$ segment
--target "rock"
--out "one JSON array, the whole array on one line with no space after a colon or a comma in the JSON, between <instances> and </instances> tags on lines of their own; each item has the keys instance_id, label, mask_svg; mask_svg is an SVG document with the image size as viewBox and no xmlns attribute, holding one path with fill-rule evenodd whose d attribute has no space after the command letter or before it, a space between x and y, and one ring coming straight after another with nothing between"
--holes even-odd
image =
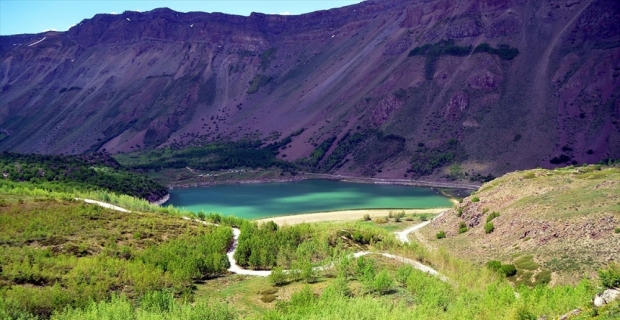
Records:
<instances>
[{"instance_id":1,"label":"rock","mask_svg":"<svg viewBox=\"0 0 620 320\"><path fill-rule=\"evenodd\" d=\"M579 308L577 308L563 315L558 319L563 320L565 320L572 316L577 315L581 312L581 309Z\"/></svg>"},{"instance_id":2,"label":"rock","mask_svg":"<svg viewBox=\"0 0 620 320\"><path fill-rule=\"evenodd\" d=\"M609 289L605 290L602 294L597 294L595 297L593 302L595 307L600 307L604 305L612 302L620 298L620 289L615 288L613 289Z\"/></svg>"}]
</instances>

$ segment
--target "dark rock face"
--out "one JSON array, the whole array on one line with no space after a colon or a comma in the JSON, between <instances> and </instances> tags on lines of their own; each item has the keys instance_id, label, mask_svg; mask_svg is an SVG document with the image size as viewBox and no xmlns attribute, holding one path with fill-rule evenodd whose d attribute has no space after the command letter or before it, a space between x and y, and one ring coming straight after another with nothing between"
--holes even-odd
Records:
<instances>
[{"instance_id":1,"label":"dark rock face","mask_svg":"<svg viewBox=\"0 0 620 320\"><path fill-rule=\"evenodd\" d=\"M211 13L178 13L168 9L110 15L99 14L64 32L0 37L0 150L43 153L75 153L105 149L113 153L198 141L266 137L275 130L285 135L305 127L304 134L294 139L287 154L287 160L308 156L314 148L313 143L370 128L405 138L405 150L378 165L384 166L381 175L402 177L418 144L439 145L455 137L468 155L465 168L481 168L477 173L488 174L529 167L552 166L549 160L561 153L579 163L620 157L620 12L620 3L614 0L529 2L523 1L380 0L297 16L253 14L248 17ZM449 40L456 46L467 47L487 43L492 49L507 45L520 51L512 60L489 52L460 55L407 55L413 48ZM353 161L338 172L352 173L369 165Z\"/></svg>"}]
</instances>

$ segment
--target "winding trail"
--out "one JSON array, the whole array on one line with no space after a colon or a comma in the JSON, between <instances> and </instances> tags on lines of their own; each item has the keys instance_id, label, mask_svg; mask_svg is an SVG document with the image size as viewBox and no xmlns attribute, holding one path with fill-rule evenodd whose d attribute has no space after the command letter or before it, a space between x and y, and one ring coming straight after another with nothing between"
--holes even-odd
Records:
<instances>
[{"instance_id":1,"label":"winding trail","mask_svg":"<svg viewBox=\"0 0 620 320\"><path fill-rule=\"evenodd\" d=\"M265 277L269 276L272 272L269 270L253 270L245 269L238 265L234 257L235 252L238 245L238 239L241 233L241 231L237 228L233 228L233 244L227 253L228 259L231 265L228 270L233 273L244 275L260 276ZM447 281L448 279L436 270L415 260L387 253L375 253L368 251L360 251L351 255L355 258L372 254L376 254L401 262L401 263L410 265L419 270L438 277L443 281ZM429 224L432 221L427 221L408 228L400 232L395 232L396 237L403 243L409 243L408 235L413 232ZM316 267L313 269L321 271L330 267ZM442 215L447 211L442 211L435 219Z\"/></svg>"},{"instance_id":2,"label":"winding trail","mask_svg":"<svg viewBox=\"0 0 620 320\"><path fill-rule=\"evenodd\" d=\"M233 242L227 253L227 257L230 264L228 271L236 274L245 275L266 277L271 274L271 270L253 270L245 269L238 265L234 257L238 244L238 240L242 230L232 227L233 237ZM360 251L351 255L355 258L372 254L377 254L387 258L393 259L405 264L413 266L414 268L438 277L443 281L447 281L447 278L434 269L419 262L408 258L387 253L375 253L368 251ZM405 229L405 230L395 233L396 237L403 243L410 243L407 235L427 225L432 221L427 221ZM87 203L98 205L102 207L122 212L131 213L131 211L125 209L108 203L89 199L84 199L76 198L76 200L81 200ZM218 226L219 225L187 217L182 217L182 219L208 225ZM316 267L315 270L323 270L329 267ZM442 211L435 219L442 215L447 211Z\"/></svg>"}]
</instances>

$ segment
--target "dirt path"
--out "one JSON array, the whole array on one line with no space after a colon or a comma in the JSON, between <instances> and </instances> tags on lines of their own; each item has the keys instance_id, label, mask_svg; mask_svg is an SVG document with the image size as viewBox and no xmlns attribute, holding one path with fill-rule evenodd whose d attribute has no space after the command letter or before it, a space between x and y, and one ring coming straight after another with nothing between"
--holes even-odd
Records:
<instances>
[{"instance_id":1,"label":"dirt path","mask_svg":"<svg viewBox=\"0 0 620 320\"><path fill-rule=\"evenodd\" d=\"M432 220L427 221L410 227L404 230L399 232L395 232L396 237L402 242L405 243L409 243L410 241L408 237L409 234L418 230L422 228L431 223ZM438 218L442 216L447 210L448 209L444 209L440 214L436 216L433 220Z\"/></svg>"},{"instance_id":2,"label":"dirt path","mask_svg":"<svg viewBox=\"0 0 620 320\"><path fill-rule=\"evenodd\" d=\"M91 204L95 204L100 206L106 208L118 211L127 213L131 213L132 212L128 210L121 207L116 206L111 204L99 201L89 199L85 199L75 198L77 200L81 200L87 203Z\"/></svg>"},{"instance_id":3,"label":"dirt path","mask_svg":"<svg viewBox=\"0 0 620 320\"><path fill-rule=\"evenodd\" d=\"M240 229L236 228L232 228L233 236L233 242L227 253L227 255L230 265L228 271L236 274L267 277L271 274L271 270L253 270L245 269L238 265L234 257L238 244L238 240L241 233ZM417 261L407 258L386 253L375 253L367 251L353 253L355 258L372 254L378 254L382 256L402 262L404 264L408 264L419 270L439 277L444 281L446 281L445 277L439 274L436 270ZM401 232L395 234L403 243L409 243L408 234L427 225L431 221L427 221L406 229ZM103 202L89 199L82 199L76 198L76 200L81 200L87 203L95 204L105 208L128 213L132 213L129 210ZM193 221L207 225L213 225L218 226L217 224L213 224L203 221L192 219L188 217L181 217L185 220ZM316 270L321 270L326 269L323 267L317 267ZM444 210L440 215L443 214Z\"/></svg>"}]
</instances>

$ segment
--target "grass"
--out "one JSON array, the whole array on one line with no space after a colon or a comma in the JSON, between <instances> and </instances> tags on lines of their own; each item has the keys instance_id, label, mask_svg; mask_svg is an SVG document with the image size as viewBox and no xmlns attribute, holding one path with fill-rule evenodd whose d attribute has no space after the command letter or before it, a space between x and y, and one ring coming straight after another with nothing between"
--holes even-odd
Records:
<instances>
[{"instance_id":1,"label":"grass","mask_svg":"<svg viewBox=\"0 0 620 320\"><path fill-rule=\"evenodd\" d=\"M182 220L178 217L151 213L125 213L111 210L79 201L16 195L0 194L5 203L0 209L0 298L12 303L6 309L13 313L26 312L45 317L65 307L86 307L89 301L99 301L108 299L115 294L121 294L134 299L151 291L166 289L180 296L190 297L193 280L208 275L221 273L227 266L225 252L232 238L230 228L206 226Z\"/></svg>"},{"instance_id":2,"label":"grass","mask_svg":"<svg viewBox=\"0 0 620 320\"><path fill-rule=\"evenodd\" d=\"M522 269L532 271L537 269L541 266L532 260L534 256L532 255L526 255L521 257L514 261L515 266L519 269Z\"/></svg>"},{"instance_id":3,"label":"grass","mask_svg":"<svg viewBox=\"0 0 620 320\"><path fill-rule=\"evenodd\" d=\"M548 270L553 273L553 283L575 284L582 275L594 275L598 269L606 266L608 262L605 257L614 256L617 238L615 222L620 218L620 166L610 166L591 165L576 167L569 167L552 170L538 169L510 173L482 185L469 202L465 201L446 215L441 221L419 231L431 244L444 247L452 254L481 263L491 260L512 261L521 258L519 270L533 271L532 282L536 280L536 274ZM466 219L479 219L479 223L468 231L466 237L453 235L458 233L458 223L463 219L456 216L460 210ZM494 230L490 235L484 232L484 221L494 216L493 212L501 212L500 216L492 219ZM437 232L446 230L448 236L440 242L435 237ZM485 208L489 209L487 216L481 215ZM524 175L537 177L523 180ZM512 254L518 254L520 258L512 258ZM522 256L534 256L528 260ZM540 265L539 269L534 268L534 264ZM480 202L474 202L474 197L478 198ZM589 234L584 230L594 230Z\"/></svg>"},{"instance_id":4,"label":"grass","mask_svg":"<svg viewBox=\"0 0 620 320\"><path fill-rule=\"evenodd\" d=\"M0 319L27 311L55 319L104 319L114 315L120 318L149 319L235 319L330 319L353 318L407 319L416 318L451 319L479 319L516 318L520 315L554 318L580 307L585 314L600 313L602 318L610 318L617 308L614 304L606 309L592 310L591 299L598 289L591 281L583 280L574 285L536 286L551 281L551 272L534 268L537 255L520 255L513 257L519 278L534 283L533 289L526 286L514 287L498 273L457 258L443 248L430 251L418 243L401 244L389 230L368 222L327 223L302 226L283 231L277 227L267 226L268 231L283 235L281 248L293 247L305 260L295 262L316 261L315 265L334 264L334 268L318 272L315 279L308 284L302 277L293 278L275 289L266 278L204 273L200 276L181 271L199 252L192 251L202 247L218 248L223 253L230 241L230 228L210 227L182 220L177 217L150 213L120 213L70 200L69 195L40 191L28 193L21 191L0 194L0 224L2 271L0 278ZM376 256L355 260L346 257L350 252L359 250L392 253L422 262L440 271L449 281L414 270L405 270L402 262ZM307 241L287 243L296 232ZM483 195L487 206L493 209L492 195ZM390 221L398 216L393 214L388 224L403 226L408 222ZM472 227L471 237L458 237L465 244L477 231ZM502 209L502 216L510 216L511 211ZM288 259L278 256L278 266ZM451 245L449 237L442 240Z\"/></svg>"}]
</instances>

